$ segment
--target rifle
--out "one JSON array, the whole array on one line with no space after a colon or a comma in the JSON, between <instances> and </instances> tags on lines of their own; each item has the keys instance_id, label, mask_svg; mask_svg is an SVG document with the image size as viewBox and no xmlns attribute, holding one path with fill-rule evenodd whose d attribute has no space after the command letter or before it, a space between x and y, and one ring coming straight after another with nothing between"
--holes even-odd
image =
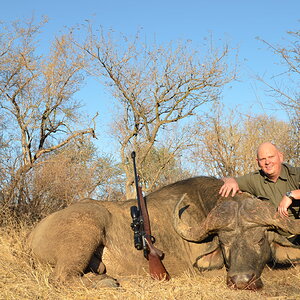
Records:
<instances>
[{"instance_id":1,"label":"rifle","mask_svg":"<svg viewBox=\"0 0 300 300\"><path fill-rule=\"evenodd\" d=\"M131 227L134 232L134 245L137 250L143 250L144 257L149 261L149 268L150 274L153 279L162 280L169 280L170 277L163 264L162 261L164 254L162 251L154 247L155 239L151 234L149 215L148 212L145 199L142 193L142 188L139 186L135 158L136 155L134 151L130 154L133 160L133 165L135 181L137 196L137 200L138 206L131 206L130 210L132 219Z\"/></svg>"}]
</instances>

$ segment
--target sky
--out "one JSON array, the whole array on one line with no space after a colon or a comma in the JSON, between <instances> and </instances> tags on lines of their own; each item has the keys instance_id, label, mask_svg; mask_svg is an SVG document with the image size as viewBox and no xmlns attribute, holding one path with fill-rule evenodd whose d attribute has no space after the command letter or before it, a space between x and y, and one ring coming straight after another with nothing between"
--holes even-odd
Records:
<instances>
[{"instance_id":1,"label":"sky","mask_svg":"<svg viewBox=\"0 0 300 300\"><path fill-rule=\"evenodd\" d=\"M86 0L82 1L60 0L45 1L41 0L1 0L0 21L22 20L33 17L37 20L46 15L50 20L44 28L43 36L45 41L50 41L65 28L81 24L86 20L90 20L96 25L129 35L136 33L142 26L145 37L150 40L154 38L161 43L180 40L189 40L201 44L206 37L212 35L215 41L226 41L233 47L238 49L240 66L239 71L239 80L229 85L222 95L222 100L227 107L239 106L241 110L248 112L273 114L284 119L284 113L267 109L274 100L265 93L266 88L254 78L258 75L267 78L280 72L280 68L276 63L273 55L257 37L276 44L285 44L287 36L286 31L299 30L300 24L300 0L206 0L146 0ZM90 82L77 95L86 107L87 111L91 113L98 111L100 115L108 115L110 96L96 82Z\"/></svg>"}]
</instances>

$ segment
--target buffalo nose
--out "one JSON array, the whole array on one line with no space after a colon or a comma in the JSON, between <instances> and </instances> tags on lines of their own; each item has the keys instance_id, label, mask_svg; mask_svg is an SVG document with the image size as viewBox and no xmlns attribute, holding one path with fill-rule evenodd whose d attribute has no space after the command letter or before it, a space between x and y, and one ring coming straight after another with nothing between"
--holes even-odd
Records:
<instances>
[{"instance_id":1,"label":"buffalo nose","mask_svg":"<svg viewBox=\"0 0 300 300\"><path fill-rule=\"evenodd\" d=\"M229 276L227 280L227 285L232 288L236 289L240 289L257 290L261 288L262 288L262 283L261 279L257 279L255 275L253 274L239 274L237 275Z\"/></svg>"}]
</instances>

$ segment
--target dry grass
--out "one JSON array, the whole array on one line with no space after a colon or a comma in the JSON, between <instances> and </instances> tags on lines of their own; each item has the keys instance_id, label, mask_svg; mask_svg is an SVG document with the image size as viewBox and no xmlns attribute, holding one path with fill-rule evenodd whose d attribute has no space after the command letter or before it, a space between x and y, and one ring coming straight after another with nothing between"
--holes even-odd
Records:
<instances>
[{"instance_id":1,"label":"dry grass","mask_svg":"<svg viewBox=\"0 0 300 300\"><path fill-rule=\"evenodd\" d=\"M151 280L149 277L134 276L129 278L120 278L121 287L117 289L99 288L100 287L87 288L80 281L76 284L69 286L53 286L48 280L51 270L51 266L44 266L32 261L32 260L25 247L26 235L29 229L24 227L17 229L10 227L0 229L0 250L1 254L0 263L0 299L71 299L83 299L87 300L98 299L156 299L253 299L257 300L262 299L300 299L300 268L295 268L287 270L271 270L267 268L264 270L262 278L265 285L262 291L257 292L245 291L234 291L227 288L225 284L225 270L206 272L202 274L186 274L163 283Z\"/></svg>"}]
</instances>

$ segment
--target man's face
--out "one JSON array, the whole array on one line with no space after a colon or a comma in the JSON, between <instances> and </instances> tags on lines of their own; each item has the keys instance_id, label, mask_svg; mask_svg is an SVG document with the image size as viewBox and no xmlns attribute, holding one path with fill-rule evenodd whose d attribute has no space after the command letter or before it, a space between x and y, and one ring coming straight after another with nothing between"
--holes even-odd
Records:
<instances>
[{"instance_id":1,"label":"man's face","mask_svg":"<svg viewBox=\"0 0 300 300\"><path fill-rule=\"evenodd\" d=\"M277 150L275 146L267 144L268 145L263 145L258 149L257 158L258 164L259 166L268 177L272 180L276 181L280 175L281 169L281 165L283 161L283 157L282 153Z\"/></svg>"}]
</instances>

